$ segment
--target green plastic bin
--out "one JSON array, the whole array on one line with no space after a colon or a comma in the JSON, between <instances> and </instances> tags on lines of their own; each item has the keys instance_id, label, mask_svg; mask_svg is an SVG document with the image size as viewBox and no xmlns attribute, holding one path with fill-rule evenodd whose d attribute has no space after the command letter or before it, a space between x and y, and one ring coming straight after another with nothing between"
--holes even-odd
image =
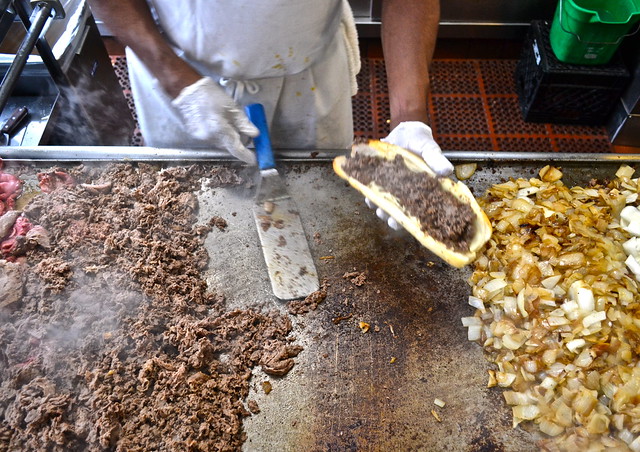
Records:
<instances>
[{"instance_id":1,"label":"green plastic bin","mask_svg":"<svg viewBox=\"0 0 640 452\"><path fill-rule=\"evenodd\" d=\"M609 62L620 44L625 37L637 32L637 28L633 31L634 26L640 19L640 0L559 0L550 31L550 42L553 52L560 61L571 64L594 65L601 65Z\"/></svg>"}]
</instances>

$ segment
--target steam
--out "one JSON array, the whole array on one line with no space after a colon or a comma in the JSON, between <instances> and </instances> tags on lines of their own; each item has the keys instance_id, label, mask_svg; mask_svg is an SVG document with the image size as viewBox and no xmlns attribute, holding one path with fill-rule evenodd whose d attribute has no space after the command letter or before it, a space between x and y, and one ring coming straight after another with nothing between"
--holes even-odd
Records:
<instances>
[{"instance_id":1,"label":"steam","mask_svg":"<svg viewBox=\"0 0 640 452\"><path fill-rule=\"evenodd\" d=\"M68 145L81 145L85 146L100 145L127 146L131 144L135 125L130 109L110 64L108 68L102 68L99 64L108 64L97 60L90 74L82 73L79 68L71 68L68 75L73 81L72 86L60 88L59 109L59 116L52 118L55 128L49 144Z\"/></svg>"},{"instance_id":2,"label":"steam","mask_svg":"<svg viewBox=\"0 0 640 452\"><path fill-rule=\"evenodd\" d=\"M58 299L55 304L63 304L67 306L56 308L57 312L66 312L67 315L53 318L51 324L42 326L47 342L61 352L90 347L96 349L102 348L102 343L112 335L117 336L116 332L122 325L121 319L142 303L144 298L140 293L129 291L122 291L117 288L105 287L98 293L87 286L78 289L70 293L68 297ZM96 347L91 347L92 342Z\"/></svg>"},{"instance_id":3,"label":"steam","mask_svg":"<svg viewBox=\"0 0 640 452\"><path fill-rule=\"evenodd\" d=\"M128 316L147 300L140 292L122 290L105 281L96 285L96 279L83 274L80 278L74 278L73 286L78 288L72 291L66 289L59 297L40 297L38 301L33 297L20 303L29 303L28 307L34 313L18 322L11 322L10 310L0 310L0 367L11 369L14 365L18 369L37 361L37 367L47 374L55 375L55 369L65 365L82 366L78 359L84 362L92 362L104 347L105 342L122 335L123 319Z\"/></svg>"}]
</instances>

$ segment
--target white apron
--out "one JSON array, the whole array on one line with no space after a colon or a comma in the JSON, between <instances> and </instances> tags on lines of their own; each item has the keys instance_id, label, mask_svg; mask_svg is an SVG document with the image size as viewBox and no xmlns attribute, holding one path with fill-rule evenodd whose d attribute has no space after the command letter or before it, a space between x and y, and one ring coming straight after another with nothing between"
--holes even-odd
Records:
<instances>
[{"instance_id":1,"label":"white apron","mask_svg":"<svg viewBox=\"0 0 640 452\"><path fill-rule=\"evenodd\" d=\"M159 25L180 56L189 62L203 75L217 80L241 106L256 102L263 103L269 120L273 145L280 149L342 149L350 146L353 139L353 124L350 98L357 88L354 81L360 64L353 16L346 0L188 0L175 7L175 0L149 0ZM171 106L171 100L132 51L127 48L127 58L134 100L142 133L147 145L159 147L210 148L208 143L192 138L184 131L179 115Z\"/></svg>"}]
</instances>

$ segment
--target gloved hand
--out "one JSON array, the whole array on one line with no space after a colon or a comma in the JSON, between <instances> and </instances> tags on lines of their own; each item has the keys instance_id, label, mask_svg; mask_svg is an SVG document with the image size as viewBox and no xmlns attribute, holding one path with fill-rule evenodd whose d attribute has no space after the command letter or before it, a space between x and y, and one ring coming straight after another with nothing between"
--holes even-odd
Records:
<instances>
[{"instance_id":1,"label":"gloved hand","mask_svg":"<svg viewBox=\"0 0 640 452\"><path fill-rule=\"evenodd\" d=\"M411 151L422 157L430 168L439 176L449 176L455 168L443 154L439 146L435 141L430 127L419 121L408 121L401 123L393 129L389 135L381 141L396 145ZM367 198L365 198L366 204L371 208L376 210L376 215L388 224L392 229L398 230L401 226L391 217Z\"/></svg>"},{"instance_id":2,"label":"gloved hand","mask_svg":"<svg viewBox=\"0 0 640 452\"><path fill-rule=\"evenodd\" d=\"M212 146L228 152L235 157L251 165L256 165L255 153L248 149L242 142L241 136L255 137L260 133L230 96L214 81L208 77L204 77L197 82L184 88L176 98L172 101L172 105L180 112L187 131L195 138L209 142Z\"/></svg>"}]
</instances>

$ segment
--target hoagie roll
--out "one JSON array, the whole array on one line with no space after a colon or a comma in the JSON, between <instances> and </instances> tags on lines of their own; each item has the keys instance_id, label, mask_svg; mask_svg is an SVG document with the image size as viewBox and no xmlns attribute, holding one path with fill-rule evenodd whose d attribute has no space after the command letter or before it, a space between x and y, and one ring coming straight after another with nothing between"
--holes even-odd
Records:
<instances>
[{"instance_id":1,"label":"hoagie roll","mask_svg":"<svg viewBox=\"0 0 640 452\"><path fill-rule=\"evenodd\" d=\"M460 268L473 261L477 253L492 235L492 229L489 220L466 185L448 178L437 177L420 156L398 146L375 140L354 144L350 155L337 157L333 162L334 171L353 187L392 217L425 247L451 265Z\"/></svg>"}]
</instances>

